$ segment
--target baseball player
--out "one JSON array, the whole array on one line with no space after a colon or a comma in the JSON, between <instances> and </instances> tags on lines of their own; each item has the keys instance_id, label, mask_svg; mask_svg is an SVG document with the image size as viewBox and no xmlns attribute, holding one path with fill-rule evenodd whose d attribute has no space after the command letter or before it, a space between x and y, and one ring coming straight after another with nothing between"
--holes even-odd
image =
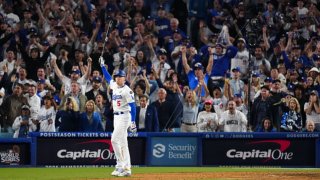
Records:
<instances>
[{"instance_id":1,"label":"baseball player","mask_svg":"<svg viewBox=\"0 0 320 180\"><path fill-rule=\"evenodd\" d=\"M109 85L112 90L112 102L114 113L114 130L111 138L111 142L116 156L117 161L116 168L110 175L117 176L131 176L131 166L129 150L128 148L127 131L130 126L130 132L136 132L135 118L136 116L136 108L133 91L125 84L125 79L126 73L122 70L117 70L114 75L116 81L112 80L111 76L108 72L104 64L104 59L100 56L99 60L104 76Z\"/></svg>"}]
</instances>

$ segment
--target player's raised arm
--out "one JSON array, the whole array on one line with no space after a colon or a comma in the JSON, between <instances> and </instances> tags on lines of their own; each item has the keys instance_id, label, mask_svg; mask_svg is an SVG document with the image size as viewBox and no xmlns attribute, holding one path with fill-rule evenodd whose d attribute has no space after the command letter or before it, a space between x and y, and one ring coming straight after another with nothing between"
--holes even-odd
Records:
<instances>
[{"instance_id":1,"label":"player's raised arm","mask_svg":"<svg viewBox=\"0 0 320 180\"><path fill-rule=\"evenodd\" d=\"M110 83L110 82L112 79L112 77L108 72L105 66L105 61L103 57L101 55L99 59L99 60L102 71L105 78L109 85Z\"/></svg>"}]
</instances>

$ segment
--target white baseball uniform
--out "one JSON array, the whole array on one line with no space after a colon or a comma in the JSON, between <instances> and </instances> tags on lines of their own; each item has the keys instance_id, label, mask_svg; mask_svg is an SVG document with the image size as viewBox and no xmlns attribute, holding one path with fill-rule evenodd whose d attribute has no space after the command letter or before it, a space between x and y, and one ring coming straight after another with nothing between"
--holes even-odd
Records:
<instances>
[{"instance_id":1,"label":"white baseball uniform","mask_svg":"<svg viewBox=\"0 0 320 180\"><path fill-rule=\"evenodd\" d=\"M131 113L130 115L131 108L128 103L133 103L135 102L134 98L134 94L132 90L126 85L119 87L112 79L110 82L110 87L112 90L112 102L114 113L114 129L111 140L112 144L117 160L116 168L120 168L128 170L132 169L131 168L131 164L127 136L127 130L131 124Z\"/></svg>"}]
</instances>

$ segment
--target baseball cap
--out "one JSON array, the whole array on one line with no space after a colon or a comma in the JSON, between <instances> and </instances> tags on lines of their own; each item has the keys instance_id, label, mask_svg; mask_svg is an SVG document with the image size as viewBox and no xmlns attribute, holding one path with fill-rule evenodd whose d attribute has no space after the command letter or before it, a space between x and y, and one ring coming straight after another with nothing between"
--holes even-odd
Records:
<instances>
[{"instance_id":1,"label":"baseball cap","mask_svg":"<svg viewBox=\"0 0 320 180\"><path fill-rule=\"evenodd\" d=\"M36 82L32 80L28 80L26 84L27 85L36 87L37 85L37 83Z\"/></svg>"},{"instance_id":2,"label":"baseball cap","mask_svg":"<svg viewBox=\"0 0 320 180\"><path fill-rule=\"evenodd\" d=\"M56 36L56 38L64 38L65 37L64 33L59 32Z\"/></svg>"},{"instance_id":3,"label":"baseball cap","mask_svg":"<svg viewBox=\"0 0 320 180\"><path fill-rule=\"evenodd\" d=\"M29 36L32 38L40 37L38 36L40 35L36 32L34 33L33 33Z\"/></svg>"},{"instance_id":4,"label":"baseball cap","mask_svg":"<svg viewBox=\"0 0 320 180\"><path fill-rule=\"evenodd\" d=\"M158 50L158 54L161 55L167 55L167 51L163 48L162 48Z\"/></svg>"},{"instance_id":5,"label":"baseball cap","mask_svg":"<svg viewBox=\"0 0 320 180\"><path fill-rule=\"evenodd\" d=\"M74 69L70 72L73 73L80 74L80 70L78 69Z\"/></svg>"},{"instance_id":6,"label":"baseball cap","mask_svg":"<svg viewBox=\"0 0 320 180\"><path fill-rule=\"evenodd\" d=\"M31 9L27 8L22 11L25 12L32 13Z\"/></svg>"},{"instance_id":7,"label":"baseball cap","mask_svg":"<svg viewBox=\"0 0 320 180\"><path fill-rule=\"evenodd\" d=\"M288 91L294 91L295 87L293 84L289 84L287 87Z\"/></svg>"},{"instance_id":8,"label":"baseball cap","mask_svg":"<svg viewBox=\"0 0 320 180\"><path fill-rule=\"evenodd\" d=\"M165 8L161 5L156 9L159 10L165 10Z\"/></svg>"},{"instance_id":9,"label":"baseball cap","mask_svg":"<svg viewBox=\"0 0 320 180\"><path fill-rule=\"evenodd\" d=\"M59 10L64 11L66 10L64 6L63 5L59 7Z\"/></svg>"},{"instance_id":10,"label":"baseball cap","mask_svg":"<svg viewBox=\"0 0 320 180\"><path fill-rule=\"evenodd\" d=\"M224 48L224 45L221 43L216 43L216 44L215 48L216 47Z\"/></svg>"},{"instance_id":11,"label":"baseball cap","mask_svg":"<svg viewBox=\"0 0 320 180\"><path fill-rule=\"evenodd\" d=\"M96 77L93 77L92 81L101 83L102 79L98 76L94 76Z\"/></svg>"},{"instance_id":12,"label":"baseball cap","mask_svg":"<svg viewBox=\"0 0 320 180\"><path fill-rule=\"evenodd\" d=\"M36 33L37 31L38 30L34 27L32 27L28 29L29 34Z\"/></svg>"},{"instance_id":13,"label":"baseball cap","mask_svg":"<svg viewBox=\"0 0 320 180\"><path fill-rule=\"evenodd\" d=\"M30 107L29 106L25 104L26 105L22 105L21 109L30 110Z\"/></svg>"},{"instance_id":14,"label":"baseball cap","mask_svg":"<svg viewBox=\"0 0 320 180\"><path fill-rule=\"evenodd\" d=\"M114 7L112 6L110 6L107 8L107 12L115 12L116 11Z\"/></svg>"},{"instance_id":15,"label":"baseball cap","mask_svg":"<svg viewBox=\"0 0 320 180\"><path fill-rule=\"evenodd\" d=\"M313 94L317 96L318 96L318 92L316 90L312 90L310 93L310 95Z\"/></svg>"},{"instance_id":16,"label":"baseball cap","mask_svg":"<svg viewBox=\"0 0 320 180\"><path fill-rule=\"evenodd\" d=\"M51 44L46 40L45 40L40 43L44 46L49 46Z\"/></svg>"},{"instance_id":17,"label":"baseball cap","mask_svg":"<svg viewBox=\"0 0 320 180\"><path fill-rule=\"evenodd\" d=\"M311 72L315 72L319 73L319 72L318 68L314 67L313 68L312 67L308 73Z\"/></svg>"},{"instance_id":18,"label":"baseball cap","mask_svg":"<svg viewBox=\"0 0 320 180\"><path fill-rule=\"evenodd\" d=\"M292 91L288 91L284 93L283 96L284 97L288 96L292 96L293 97L294 96L294 92Z\"/></svg>"},{"instance_id":19,"label":"baseball cap","mask_svg":"<svg viewBox=\"0 0 320 180\"><path fill-rule=\"evenodd\" d=\"M116 71L117 72L113 75L116 77L125 77L126 75L126 74L123 70L120 70Z\"/></svg>"},{"instance_id":20,"label":"baseball cap","mask_svg":"<svg viewBox=\"0 0 320 180\"><path fill-rule=\"evenodd\" d=\"M252 77L259 77L261 75L257 72L253 72L255 73L252 73Z\"/></svg>"},{"instance_id":21,"label":"baseball cap","mask_svg":"<svg viewBox=\"0 0 320 180\"><path fill-rule=\"evenodd\" d=\"M37 83L40 84L45 84L45 79L38 79Z\"/></svg>"},{"instance_id":22,"label":"baseball cap","mask_svg":"<svg viewBox=\"0 0 320 180\"><path fill-rule=\"evenodd\" d=\"M278 79L276 79L271 82L273 83L277 83L277 82L281 83L282 82Z\"/></svg>"},{"instance_id":23,"label":"baseball cap","mask_svg":"<svg viewBox=\"0 0 320 180\"><path fill-rule=\"evenodd\" d=\"M124 48L125 46L122 42L119 46L120 48Z\"/></svg>"},{"instance_id":24,"label":"baseball cap","mask_svg":"<svg viewBox=\"0 0 320 180\"><path fill-rule=\"evenodd\" d=\"M212 105L213 101L212 103L212 100L208 99L206 100L205 100L204 104L208 104Z\"/></svg>"},{"instance_id":25,"label":"baseball cap","mask_svg":"<svg viewBox=\"0 0 320 180\"><path fill-rule=\"evenodd\" d=\"M154 20L154 18L150 16L147 16L146 20L152 20L150 21Z\"/></svg>"},{"instance_id":26,"label":"baseball cap","mask_svg":"<svg viewBox=\"0 0 320 180\"><path fill-rule=\"evenodd\" d=\"M236 72L234 71L240 72L240 67L236 67L232 69L232 72Z\"/></svg>"},{"instance_id":27,"label":"baseball cap","mask_svg":"<svg viewBox=\"0 0 320 180\"><path fill-rule=\"evenodd\" d=\"M173 35L175 33L179 33L181 32L177 29L173 31Z\"/></svg>"},{"instance_id":28,"label":"baseball cap","mask_svg":"<svg viewBox=\"0 0 320 180\"><path fill-rule=\"evenodd\" d=\"M271 77L267 77L264 81L265 82L272 82L272 78Z\"/></svg>"},{"instance_id":29,"label":"baseball cap","mask_svg":"<svg viewBox=\"0 0 320 180\"><path fill-rule=\"evenodd\" d=\"M58 95L54 95L53 97L54 101L58 104L60 104L61 100Z\"/></svg>"},{"instance_id":30,"label":"baseball cap","mask_svg":"<svg viewBox=\"0 0 320 180\"><path fill-rule=\"evenodd\" d=\"M302 82L306 82L307 80L307 78L303 76L299 76L298 79L298 81Z\"/></svg>"},{"instance_id":31,"label":"baseball cap","mask_svg":"<svg viewBox=\"0 0 320 180\"><path fill-rule=\"evenodd\" d=\"M320 60L320 55L315 55L313 56L315 61L316 61Z\"/></svg>"},{"instance_id":32,"label":"baseball cap","mask_svg":"<svg viewBox=\"0 0 320 180\"><path fill-rule=\"evenodd\" d=\"M203 65L199 62L195 64L194 65L194 69L203 69Z\"/></svg>"},{"instance_id":33,"label":"baseball cap","mask_svg":"<svg viewBox=\"0 0 320 180\"><path fill-rule=\"evenodd\" d=\"M296 62L299 63L303 64L304 61L303 58L299 57Z\"/></svg>"},{"instance_id":34,"label":"baseball cap","mask_svg":"<svg viewBox=\"0 0 320 180\"><path fill-rule=\"evenodd\" d=\"M233 97L242 98L242 95L239 93L233 95L235 96Z\"/></svg>"},{"instance_id":35,"label":"baseball cap","mask_svg":"<svg viewBox=\"0 0 320 180\"><path fill-rule=\"evenodd\" d=\"M246 44L246 42L244 38L240 38L239 37L238 42L244 42L242 43Z\"/></svg>"}]
</instances>

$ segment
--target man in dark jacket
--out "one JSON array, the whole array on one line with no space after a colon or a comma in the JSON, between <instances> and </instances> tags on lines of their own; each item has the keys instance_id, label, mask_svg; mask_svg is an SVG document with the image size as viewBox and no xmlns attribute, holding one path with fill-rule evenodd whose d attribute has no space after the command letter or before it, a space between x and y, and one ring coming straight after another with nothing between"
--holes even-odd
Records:
<instances>
[{"instance_id":1,"label":"man in dark jacket","mask_svg":"<svg viewBox=\"0 0 320 180\"><path fill-rule=\"evenodd\" d=\"M22 105L28 104L27 99L22 95L24 86L22 84L16 83L13 90L13 94L6 97L0 107L1 118L0 119L0 125L4 128L4 132L13 132L11 127L16 117L20 115Z\"/></svg>"},{"instance_id":2,"label":"man in dark jacket","mask_svg":"<svg viewBox=\"0 0 320 180\"><path fill-rule=\"evenodd\" d=\"M94 76L92 79L92 90L89 91L85 93L85 95L87 98L87 100L94 100L95 102L95 97L99 94L100 94L105 98L103 99L107 99L107 96L105 92L100 89L102 85L102 83L101 85L102 79L98 76Z\"/></svg>"},{"instance_id":3,"label":"man in dark jacket","mask_svg":"<svg viewBox=\"0 0 320 180\"><path fill-rule=\"evenodd\" d=\"M267 86L263 86L261 89L260 96L259 96L255 99L253 104L252 107L250 122L250 125L253 131L257 130L261 125L264 118L269 117L271 117L272 113L271 110L271 105L270 98L269 89Z\"/></svg>"},{"instance_id":4,"label":"man in dark jacket","mask_svg":"<svg viewBox=\"0 0 320 180\"><path fill-rule=\"evenodd\" d=\"M172 103L166 100L167 95L167 91L163 88L160 88L158 91L158 100L152 103L151 106L153 106L157 109L159 122L159 128L160 132L171 132L172 130L173 119L174 107Z\"/></svg>"},{"instance_id":5,"label":"man in dark jacket","mask_svg":"<svg viewBox=\"0 0 320 180\"><path fill-rule=\"evenodd\" d=\"M147 95L143 95L139 97L140 103L140 107L139 105L136 109L136 123L138 131L143 132L159 132L159 123L157 109L152 105L148 105L148 102L149 98Z\"/></svg>"}]
</instances>

